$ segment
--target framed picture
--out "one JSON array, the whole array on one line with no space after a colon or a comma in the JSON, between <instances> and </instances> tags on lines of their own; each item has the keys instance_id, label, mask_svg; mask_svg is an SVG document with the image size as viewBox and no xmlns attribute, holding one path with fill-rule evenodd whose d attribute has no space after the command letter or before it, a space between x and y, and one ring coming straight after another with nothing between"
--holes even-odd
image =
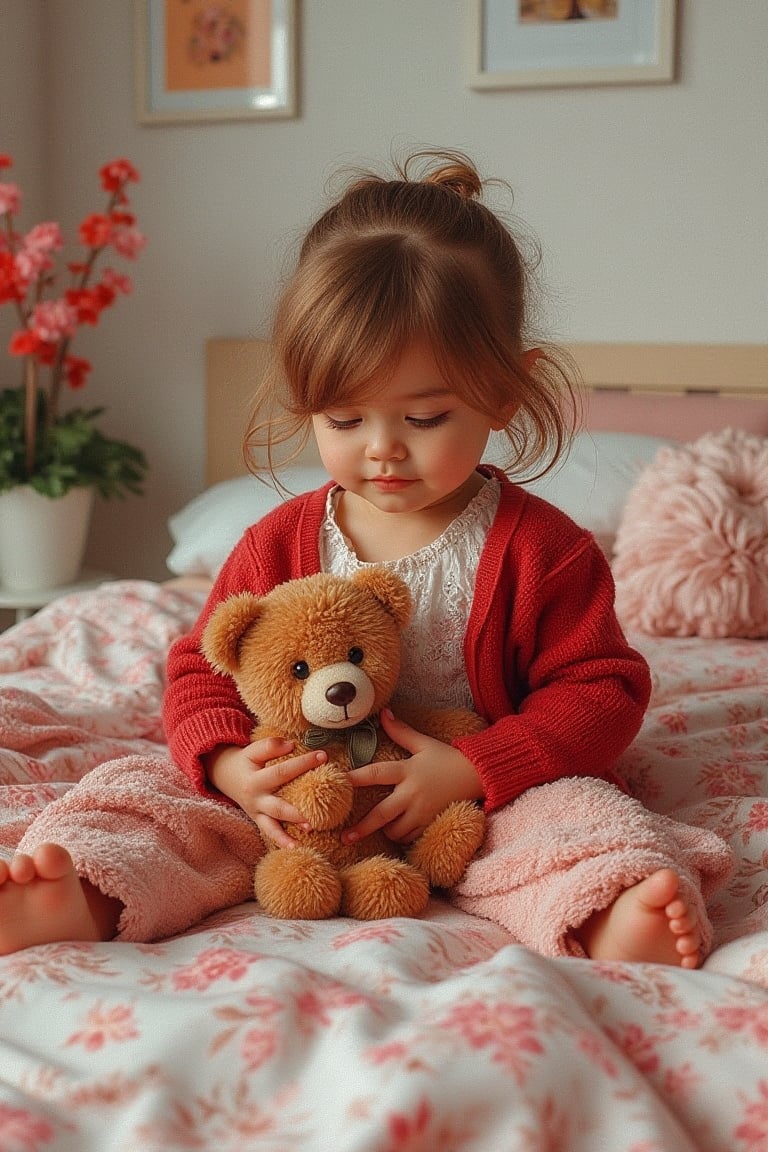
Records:
<instances>
[{"instance_id":1,"label":"framed picture","mask_svg":"<svg viewBox=\"0 0 768 1152\"><path fill-rule=\"evenodd\" d=\"M615 84L663 83L674 80L676 0L472 0L471 51L468 86L479 89Z\"/></svg>"},{"instance_id":2,"label":"framed picture","mask_svg":"<svg viewBox=\"0 0 768 1152\"><path fill-rule=\"evenodd\" d=\"M137 114L139 122L148 124L187 121L220 121L296 116L296 42L297 0L134 0L136 24L135 50Z\"/></svg>"}]
</instances>

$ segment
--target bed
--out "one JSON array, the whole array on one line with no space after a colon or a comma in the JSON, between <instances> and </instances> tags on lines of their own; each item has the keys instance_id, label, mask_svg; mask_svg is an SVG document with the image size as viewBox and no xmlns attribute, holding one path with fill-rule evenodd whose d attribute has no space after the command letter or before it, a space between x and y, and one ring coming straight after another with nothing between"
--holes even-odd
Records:
<instances>
[{"instance_id":1,"label":"bed","mask_svg":"<svg viewBox=\"0 0 768 1152\"><path fill-rule=\"evenodd\" d=\"M0 1150L6 1152L314 1151L323 1152L764 1152L768 1147L768 643L762 638L630 634L654 670L654 694L642 731L621 762L633 790L652 808L718 831L734 848L737 868L709 905L717 944L701 970L539 957L523 948L503 929L435 897L419 920L287 922L268 919L253 902L220 913L178 937L146 945L59 943L0 958ZM172 520L171 580L165 583L125 580L61 599L0 635L0 851L8 856L31 818L98 762L129 755L165 755L159 713L168 645L193 624L212 574L241 527L273 493L244 476L236 445L254 372L261 370L266 349L260 341L213 341L208 344L208 488ZM573 349L592 391L584 436L545 492L589 523L609 551L628 495L663 440L688 440L731 424L768 437L768 361L765 348L592 346ZM296 490L317 480L318 461L308 457L290 478Z\"/></svg>"}]
</instances>

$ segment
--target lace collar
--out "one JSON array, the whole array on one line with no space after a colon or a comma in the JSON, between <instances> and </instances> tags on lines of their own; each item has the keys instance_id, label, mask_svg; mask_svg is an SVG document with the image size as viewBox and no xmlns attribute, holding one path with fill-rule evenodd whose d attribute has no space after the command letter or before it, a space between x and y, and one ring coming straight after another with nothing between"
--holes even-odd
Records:
<instances>
[{"instance_id":1,"label":"lace collar","mask_svg":"<svg viewBox=\"0 0 768 1152\"><path fill-rule=\"evenodd\" d=\"M358 559L349 541L341 531L336 516L336 503L338 495L342 490L338 485L330 489L326 500L325 525L334 552L343 554L357 566L384 566L395 571L405 568L409 571L425 568L432 568L446 551L455 549L467 536L480 530L485 534L493 520L499 503L501 486L497 477L491 475L461 513L449 523L440 535L433 541L410 554L395 560L382 562L365 562Z\"/></svg>"}]
</instances>

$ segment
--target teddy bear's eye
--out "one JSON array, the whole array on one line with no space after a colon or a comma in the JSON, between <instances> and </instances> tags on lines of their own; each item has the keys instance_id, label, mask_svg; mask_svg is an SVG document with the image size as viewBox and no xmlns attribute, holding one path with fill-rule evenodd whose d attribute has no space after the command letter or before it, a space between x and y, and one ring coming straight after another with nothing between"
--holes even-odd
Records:
<instances>
[{"instance_id":1,"label":"teddy bear's eye","mask_svg":"<svg viewBox=\"0 0 768 1152\"><path fill-rule=\"evenodd\" d=\"M310 674L310 669L308 663L302 660L296 662L292 665L291 672L296 679L303 680L308 678Z\"/></svg>"},{"instance_id":2,"label":"teddy bear's eye","mask_svg":"<svg viewBox=\"0 0 768 1152\"><path fill-rule=\"evenodd\" d=\"M358 647L351 647L348 653L348 658L351 663L356 665L362 663L364 658L364 653L362 649Z\"/></svg>"}]
</instances>

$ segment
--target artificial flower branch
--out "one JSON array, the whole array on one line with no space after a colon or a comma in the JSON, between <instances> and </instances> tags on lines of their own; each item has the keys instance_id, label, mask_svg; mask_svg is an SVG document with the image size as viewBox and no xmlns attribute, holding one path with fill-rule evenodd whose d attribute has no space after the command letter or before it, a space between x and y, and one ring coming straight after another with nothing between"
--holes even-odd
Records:
<instances>
[{"instance_id":1,"label":"artificial flower branch","mask_svg":"<svg viewBox=\"0 0 768 1152\"><path fill-rule=\"evenodd\" d=\"M89 361L69 355L69 348L80 324L97 324L102 311L113 304L119 292L127 295L133 288L130 279L107 267L98 283L89 287L97 261L104 250L111 246L124 258L135 259L146 244L130 209L126 186L139 180L138 171L126 160L120 158L100 168L101 187L109 196L105 211L87 216L79 226L79 240L88 249L83 262L68 265L75 282L57 299L45 299L45 293L55 284L53 254L63 248L63 238L58 223L40 223L24 236L16 233L13 222L21 207L21 191L15 183L0 183L0 211L5 229L0 232L0 304L12 301L22 326L12 335L8 351L24 360L24 428L26 469L30 475L34 472L36 453L39 367L50 368L44 426L49 429L57 420L60 391L64 380L73 388L81 388L91 367ZM8 155L0 154L0 169L12 167L12 160Z\"/></svg>"},{"instance_id":2,"label":"artificial flower branch","mask_svg":"<svg viewBox=\"0 0 768 1152\"><path fill-rule=\"evenodd\" d=\"M74 389L82 388L91 369L89 361L71 354L70 346L81 324L98 324L102 311L133 289L130 279L107 266L96 279L96 265L108 247L124 258L136 259L146 242L136 225L127 194L128 184L139 181L139 174L127 160L118 159L100 168L101 189L107 193L106 208L83 218L77 236L85 251L82 261L67 264L71 279L69 285L55 294L56 273L54 257L65 245L58 223L42 222L23 235L14 225L21 209L21 191L16 184L0 181L0 304L9 303L20 321L7 347L10 354L23 362L20 387L0 389L0 493L24 484L51 498L63 496L73 487L94 485L104 498L139 492L147 463L141 451L125 442L105 437L96 426L102 409L70 409L60 413L60 392L65 384ZM0 172L13 166L10 156L0 153ZM40 385L41 369L48 369L46 385Z\"/></svg>"}]
</instances>

